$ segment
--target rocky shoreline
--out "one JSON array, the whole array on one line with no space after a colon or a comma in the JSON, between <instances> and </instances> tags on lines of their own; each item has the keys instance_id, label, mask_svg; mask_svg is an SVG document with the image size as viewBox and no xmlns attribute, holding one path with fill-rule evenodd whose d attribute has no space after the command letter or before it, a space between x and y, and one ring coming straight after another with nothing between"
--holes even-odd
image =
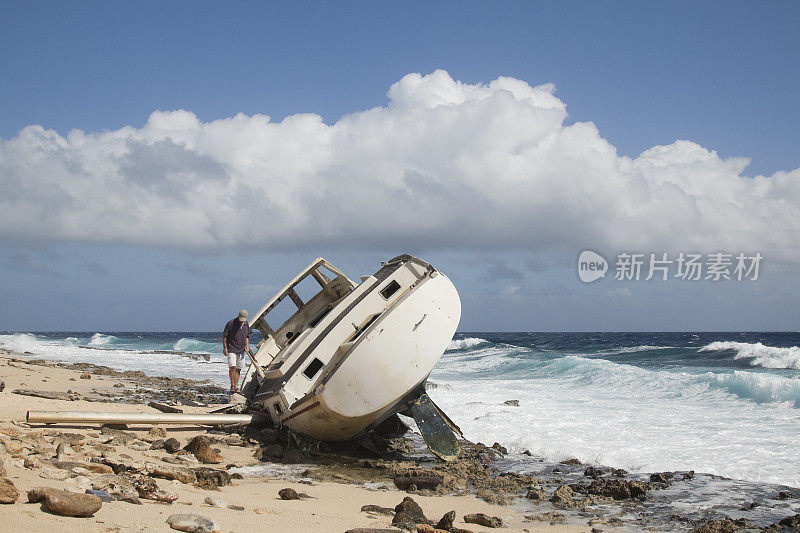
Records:
<instances>
[{"instance_id":1,"label":"rocky shoreline","mask_svg":"<svg viewBox=\"0 0 800 533\"><path fill-rule=\"evenodd\" d=\"M396 506L382 506L370 501L361 501L359 521L388 522L387 527L342 527L351 531L486 531L500 527L524 531L557 529L580 531L621 530L760 531L797 531L800 527L800 491L787 488L774 499L785 503L774 511L786 515L773 522L757 524L732 512L729 518L712 509L705 516L673 514L661 516L654 508L662 495L678 490L691 491L698 475L691 471L630 475L624 470L588 465L572 459L555 465L530 457L535 473L522 473L504 468L509 452L500 444L464 443L460 459L446 463L436 462L421 449L419 437L407 432L399 420L387 425L374 441L378 453L356 445L318 442L277 428L238 426L221 429L125 428L111 426L84 428L32 427L17 416L0 422L0 502L13 504L25 499L40 504L43 512L62 516L93 517L108 503L119 500L136 506L148 501L167 507L186 506L187 491L203 496L203 509L224 509L226 513L244 513L248 506L214 496L238 483L261 483L260 478L247 474L260 468L285 467L283 473L272 472L268 477L272 482L289 481L297 486L277 489L270 498L308 503L321 497L307 494L298 488L347 485L395 495ZM209 383L178 378L154 377L135 371L119 372L103 366L35 360L35 354L3 354L2 367L17 368L15 387L7 386L2 395L22 406L28 401L56 403L61 410L77 410L66 403L101 403L142 408L152 401L179 409L206 409L227 402L226 391ZM218 531L214 518L175 510L163 519L171 528L186 531ZM447 510L440 519L427 517L418 501L433 502L460 497L459 512ZM62 390L47 385L58 374L68 387Z\"/></svg>"}]
</instances>

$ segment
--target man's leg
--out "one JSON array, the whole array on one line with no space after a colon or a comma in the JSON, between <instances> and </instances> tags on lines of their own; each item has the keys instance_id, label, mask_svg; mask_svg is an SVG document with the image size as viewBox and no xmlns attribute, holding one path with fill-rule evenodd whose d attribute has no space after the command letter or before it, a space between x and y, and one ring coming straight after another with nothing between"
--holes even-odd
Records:
<instances>
[{"instance_id":1,"label":"man's leg","mask_svg":"<svg viewBox=\"0 0 800 533\"><path fill-rule=\"evenodd\" d=\"M231 385L231 391L236 391L238 388L238 382L240 373L237 366L230 366L229 369L229 374Z\"/></svg>"}]
</instances>

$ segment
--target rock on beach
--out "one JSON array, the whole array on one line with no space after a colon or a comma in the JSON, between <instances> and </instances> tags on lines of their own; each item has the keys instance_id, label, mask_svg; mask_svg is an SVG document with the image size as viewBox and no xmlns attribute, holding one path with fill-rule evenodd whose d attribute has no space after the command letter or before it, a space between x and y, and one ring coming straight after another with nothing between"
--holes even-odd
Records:
<instances>
[{"instance_id":1,"label":"rock on beach","mask_svg":"<svg viewBox=\"0 0 800 533\"><path fill-rule=\"evenodd\" d=\"M55 514L64 516L81 517L90 517L102 507L102 502L99 497L91 494L78 494L58 489L46 487L37 487L27 492L28 501L34 503L44 500L44 504L47 510Z\"/></svg>"},{"instance_id":2,"label":"rock on beach","mask_svg":"<svg viewBox=\"0 0 800 533\"><path fill-rule=\"evenodd\" d=\"M216 533L220 531L219 527L211 520L202 516L195 514L173 514L167 518L166 523L173 529L193 533Z\"/></svg>"}]
</instances>

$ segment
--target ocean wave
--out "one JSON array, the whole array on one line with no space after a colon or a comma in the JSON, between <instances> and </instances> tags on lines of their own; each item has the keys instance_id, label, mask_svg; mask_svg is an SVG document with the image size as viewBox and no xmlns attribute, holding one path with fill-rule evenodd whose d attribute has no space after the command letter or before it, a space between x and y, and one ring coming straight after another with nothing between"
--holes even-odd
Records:
<instances>
[{"instance_id":1,"label":"ocean wave","mask_svg":"<svg viewBox=\"0 0 800 533\"><path fill-rule=\"evenodd\" d=\"M776 402L792 402L796 408L800 408L800 380L765 373L745 371L735 371L731 373L721 374L709 372L700 376L700 380L708 383L711 387L725 390L741 398L752 400L759 403Z\"/></svg>"},{"instance_id":2,"label":"ocean wave","mask_svg":"<svg viewBox=\"0 0 800 533\"><path fill-rule=\"evenodd\" d=\"M216 343L210 343L191 338L182 338L174 343L173 350L180 352L187 352L212 353L215 351L221 351L221 350Z\"/></svg>"},{"instance_id":3,"label":"ocean wave","mask_svg":"<svg viewBox=\"0 0 800 533\"><path fill-rule=\"evenodd\" d=\"M482 344L490 342L482 338L478 338L468 337L470 338L459 339L455 339L451 341L447 349L448 351L453 350L463 350L472 348Z\"/></svg>"},{"instance_id":4,"label":"ocean wave","mask_svg":"<svg viewBox=\"0 0 800 533\"><path fill-rule=\"evenodd\" d=\"M729 341L713 342L699 349L700 352L713 351L733 350L737 352L734 359L750 359L751 366L760 366L764 368L779 369L796 369L800 370L800 348L796 346L788 347L779 347L767 346L761 343L748 343Z\"/></svg>"},{"instance_id":5,"label":"ocean wave","mask_svg":"<svg viewBox=\"0 0 800 533\"><path fill-rule=\"evenodd\" d=\"M95 333L91 338L87 345L92 346L102 346L114 343L119 340L116 336L105 334L99 333Z\"/></svg>"},{"instance_id":6,"label":"ocean wave","mask_svg":"<svg viewBox=\"0 0 800 533\"><path fill-rule=\"evenodd\" d=\"M623 347L606 350L599 352L606 355L614 354L633 353L645 351L650 351L677 348L673 346L638 345L640 346L628 347Z\"/></svg>"}]
</instances>

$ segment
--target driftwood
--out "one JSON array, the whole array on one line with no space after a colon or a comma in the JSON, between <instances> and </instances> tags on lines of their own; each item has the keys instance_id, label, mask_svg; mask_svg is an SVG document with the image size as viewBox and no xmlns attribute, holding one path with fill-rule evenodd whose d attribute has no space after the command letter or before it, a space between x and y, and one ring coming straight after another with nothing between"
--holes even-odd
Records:
<instances>
[{"instance_id":1,"label":"driftwood","mask_svg":"<svg viewBox=\"0 0 800 533\"><path fill-rule=\"evenodd\" d=\"M428 489L433 490L442 483L442 476L434 475L426 475L424 476L399 476L394 478L394 483L397 488L401 490L406 490L414 484L418 490Z\"/></svg>"},{"instance_id":2,"label":"driftwood","mask_svg":"<svg viewBox=\"0 0 800 533\"><path fill-rule=\"evenodd\" d=\"M12 393L21 395L51 399L68 401L72 401L79 398L77 397L79 396L65 392L42 391L29 389L14 389Z\"/></svg>"},{"instance_id":3,"label":"driftwood","mask_svg":"<svg viewBox=\"0 0 800 533\"><path fill-rule=\"evenodd\" d=\"M166 413L183 413L183 410L177 407L162 403L153 401L151 401L147 405L159 411Z\"/></svg>"}]
</instances>

